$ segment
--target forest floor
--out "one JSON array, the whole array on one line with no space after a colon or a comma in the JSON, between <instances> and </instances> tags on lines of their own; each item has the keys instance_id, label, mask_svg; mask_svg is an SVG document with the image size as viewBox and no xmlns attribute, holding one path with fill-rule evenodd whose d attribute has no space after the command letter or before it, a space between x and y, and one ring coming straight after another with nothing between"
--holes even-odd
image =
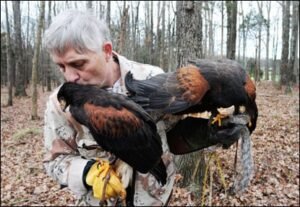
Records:
<instances>
[{"instance_id":1,"label":"forest floor","mask_svg":"<svg viewBox=\"0 0 300 207\"><path fill-rule=\"evenodd\" d=\"M253 156L255 168L255 174L249 186L244 192L237 195L226 195L217 177L212 186L212 195L210 201L206 201L205 205L222 206L234 205L253 206L267 205L272 206L299 206L299 87L293 89L292 94L285 95L283 90L277 90L270 82L260 82L257 86L257 102L259 113L257 128L251 136ZM42 161L45 151L43 145L43 116L45 105L49 92L39 91L38 110L39 120L31 121L31 97L14 99L14 107L5 107L7 96L7 90L2 87L1 92L1 205L35 206L72 206L75 202L75 196L66 188L60 189L59 185L51 178L45 174ZM221 149L216 152L222 154L221 159L225 181L228 187L233 184L233 165L235 150L235 145L226 150ZM170 205L184 206L188 205L199 204L200 198L191 195L187 188L174 187Z\"/></svg>"}]
</instances>

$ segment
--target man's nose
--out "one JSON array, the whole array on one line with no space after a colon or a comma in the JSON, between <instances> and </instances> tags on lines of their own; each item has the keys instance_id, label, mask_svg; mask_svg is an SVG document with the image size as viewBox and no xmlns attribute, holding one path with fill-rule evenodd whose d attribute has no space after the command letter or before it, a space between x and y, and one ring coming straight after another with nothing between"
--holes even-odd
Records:
<instances>
[{"instance_id":1,"label":"man's nose","mask_svg":"<svg viewBox=\"0 0 300 207\"><path fill-rule=\"evenodd\" d=\"M80 78L80 77L77 71L74 69L70 67L66 67L66 69L64 75L65 78L67 82L71 82L76 83Z\"/></svg>"}]
</instances>

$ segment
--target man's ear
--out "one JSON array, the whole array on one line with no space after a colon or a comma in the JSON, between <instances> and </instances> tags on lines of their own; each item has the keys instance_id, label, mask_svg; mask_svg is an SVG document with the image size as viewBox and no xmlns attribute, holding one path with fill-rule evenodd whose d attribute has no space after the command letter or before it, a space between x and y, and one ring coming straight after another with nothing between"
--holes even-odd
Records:
<instances>
[{"instance_id":1,"label":"man's ear","mask_svg":"<svg viewBox=\"0 0 300 207\"><path fill-rule=\"evenodd\" d=\"M109 60L112 56L112 43L110 42L104 42L103 47L103 51L105 55L105 59L108 63Z\"/></svg>"}]
</instances>

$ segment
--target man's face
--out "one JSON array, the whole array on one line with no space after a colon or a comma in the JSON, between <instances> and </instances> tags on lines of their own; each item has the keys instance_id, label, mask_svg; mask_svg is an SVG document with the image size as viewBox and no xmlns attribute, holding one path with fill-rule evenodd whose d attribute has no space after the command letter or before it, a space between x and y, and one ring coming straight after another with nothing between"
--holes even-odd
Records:
<instances>
[{"instance_id":1,"label":"man's face","mask_svg":"<svg viewBox=\"0 0 300 207\"><path fill-rule=\"evenodd\" d=\"M109 70L107 66L107 62L105 59L105 51L100 54L90 51L85 52L81 54L76 52L73 48L68 48L65 53L60 55L56 54L52 54L52 58L54 62L58 65L63 74L66 81L85 85L88 84L96 84L102 86L106 86L109 78Z\"/></svg>"}]
</instances>

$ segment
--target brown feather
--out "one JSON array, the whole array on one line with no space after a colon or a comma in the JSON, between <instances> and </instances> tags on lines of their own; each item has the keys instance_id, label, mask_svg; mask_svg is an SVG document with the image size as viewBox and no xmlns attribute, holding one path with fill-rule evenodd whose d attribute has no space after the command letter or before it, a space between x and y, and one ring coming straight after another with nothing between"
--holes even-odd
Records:
<instances>
[{"instance_id":1,"label":"brown feather","mask_svg":"<svg viewBox=\"0 0 300 207\"><path fill-rule=\"evenodd\" d=\"M177 73L177 78L179 82L180 87L185 91L182 96L183 96L185 100L193 104L197 104L202 98L209 89L210 88L209 84L205 78L202 75L199 69L193 65L189 65L187 66L179 69Z\"/></svg>"},{"instance_id":2,"label":"brown feather","mask_svg":"<svg viewBox=\"0 0 300 207\"><path fill-rule=\"evenodd\" d=\"M85 103L84 106L84 110L89 114L90 120L94 128L98 130L109 130L112 136L115 137L120 136L121 133L124 133L124 130L128 132L126 133L135 132L139 127L143 127L139 119L131 112L125 108L123 108L120 110L110 106L108 107L97 106L89 103ZM125 122L126 124L126 129L124 129L124 125ZM117 120L119 121L114 121Z\"/></svg>"},{"instance_id":3,"label":"brown feather","mask_svg":"<svg viewBox=\"0 0 300 207\"><path fill-rule=\"evenodd\" d=\"M255 100L256 96L256 88L253 82L247 73L246 78L246 82L244 86L245 89L249 97L253 100Z\"/></svg>"}]
</instances>

